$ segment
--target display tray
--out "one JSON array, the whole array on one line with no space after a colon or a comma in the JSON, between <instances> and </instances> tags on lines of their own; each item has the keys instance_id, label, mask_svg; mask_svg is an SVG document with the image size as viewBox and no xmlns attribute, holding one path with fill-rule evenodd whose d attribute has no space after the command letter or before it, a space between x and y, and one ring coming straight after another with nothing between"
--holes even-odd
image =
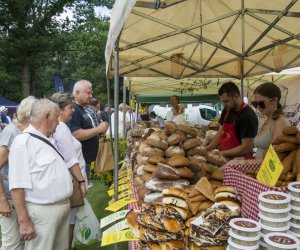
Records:
<instances>
[{"instance_id":1,"label":"display tray","mask_svg":"<svg viewBox=\"0 0 300 250\"><path fill-rule=\"evenodd\" d=\"M287 187L271 187L261 183L254 179L244 174L242 171L247 170L258 170L261 164L261 161L253 159L255 160L233 160L228 162L224 167L224 178L223 182L225 186L226 185L235 187L242 200L241 211L241 216L243 217L252 219L258 221L259 219L259 206L259 199L258 197L261 192L268 191L279 191L287 193L289 192Z\"/></svg>"}]
</instances>

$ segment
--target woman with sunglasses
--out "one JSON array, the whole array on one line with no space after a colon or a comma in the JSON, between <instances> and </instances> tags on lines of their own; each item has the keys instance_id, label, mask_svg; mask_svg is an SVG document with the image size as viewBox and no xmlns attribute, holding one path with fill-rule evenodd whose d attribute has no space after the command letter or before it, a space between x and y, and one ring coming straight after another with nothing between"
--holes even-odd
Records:
<instances>
[{"instance_id":1,"label":"woman with sunglasses","mask_svg":"<svg viewBox=\"0 0 300 250\"><path fill-rule=\"evenodd\" d=\"M267 118L254 140L254 144L257 149L255 157L258 158L263 158L273 139L275 139L278 135L282 134L282 130L286 127L290 125L288 120L283 114L282 109L282 105L280 104L281 94L279 87L272 83L264 83L257 87L254 92L254 99L251 104L263 115Z\"/></svg>"}]
</instances>

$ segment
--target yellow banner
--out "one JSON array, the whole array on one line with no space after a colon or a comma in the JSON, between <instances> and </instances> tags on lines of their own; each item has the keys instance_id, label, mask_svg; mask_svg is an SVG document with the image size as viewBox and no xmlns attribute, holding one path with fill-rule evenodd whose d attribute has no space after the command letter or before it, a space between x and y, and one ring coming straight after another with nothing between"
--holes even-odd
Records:
<instances>
[{"instance_id":1,"label":"yellow banner","mask_svg":"<svg viewBox=\"0 0 300 250\"><path fill-rule=\"evenodd\" d=\"M269 186L275 186L284 168L273 147L271 144L264 159L259 171L257 175L257 180L260 182Z\"/></svg>"},{"instance_id":2,"label":"yellow banner","mask_svg":"<svg viewBox=\"0 0 300 250\"><path fill-rule=\"evenodd\" d=\"M131 203L136 202L136 200L135 199L127 198L128 197L121 199L108 206L108 207L104 209L107 210L115 212L122 208L123 207Z\"/></svg>"},{"instance_id":3,"label":"yellow banner","mask_svg":"<svg viewBox=\"0 0 300 250\"><path fill-rule=\"evenodd\" d=\"M123 190L131 188L132 187L128 184L126 184L118 186L118 192L123 191ZM110 196L114 195L114 189L110 189L109 191L108 189L108 195Z\"/></svg>"},{"instance_id":4,"label":"yellow banner","mask_svg":"<svg viewBox=\"0 0 300 250\"><path fill-rule=\"evenodd\" d=\"M129 241L135 241L140 239L134 238L133 234L131 230L125 230L123 231L108 233L103 235L102 240L101 247L112 244L120 242Z\"/></svg>"}]
</instances>

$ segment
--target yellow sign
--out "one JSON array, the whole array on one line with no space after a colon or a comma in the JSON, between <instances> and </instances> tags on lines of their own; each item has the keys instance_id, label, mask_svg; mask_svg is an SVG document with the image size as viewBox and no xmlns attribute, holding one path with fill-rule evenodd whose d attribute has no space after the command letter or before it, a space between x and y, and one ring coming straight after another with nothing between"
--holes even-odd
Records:
<instances>
[{"instance_id":1,"label":"yellow sign","mask_svg":"<svg viewBox=\"0 0 300 250\"><path fill-rule=\"evenodd\" d=\"M257 175L257 180L260 182L269 186L275 186L284 168L273 147L271 144L264 159L259 171Z\"/></svg>"},{"instance_id":2,"label":"yellow sign","mask_svg":"<svg viewBox=\"0 0 300 250\"><path fill-rule=\"evenodd\" d=\"M102 238L102 240L101 247L112 244L120 242L129 241L135 241L140 239L134 238L133 234L131 230L125 230L123 231L108 233L104 234Z\"/></svg>"},{"instance_id":3,"label":"yellow sign","mask_svg":"<svg viewBox=\"0 0 300 250\"><path fill-rule=\"evenodd\" d=\"M129 189L127 190L122 190L125 192L122 192L122 193L118 195L118 199L120 199L125 198L125 197L130 195L133 194L133 191ZM107 203L110 205L114 203L114 198L113 198Z\"/></svg>"},{"instance_id":4,"label":"yellow sign","mask_svg":"<svg viewBox=\"0 0 300 250\"><path fill-rule=\"evenodd\" d=\"M110 205L106 208L104 209L107 210L115 212L122 208L123 207L131 203L136 202L136 200L135 199L127 198L128 197L121 199Z\"/></svg>"},{"instance_id":5,"label":"yellow sign","mask_svg":"<svg viewBox=\"0 0 300 250\"><path fill-rule=\"evenodd\" d=\"M124 185L119 185L118 188L118 192L122 191L126 189L129 189L130 187L130 185L128 184L122 184ZM110 189L109 191L108 189L108 195L110 196L114 195L114 189Z\"/></svg>"}]
</instances>

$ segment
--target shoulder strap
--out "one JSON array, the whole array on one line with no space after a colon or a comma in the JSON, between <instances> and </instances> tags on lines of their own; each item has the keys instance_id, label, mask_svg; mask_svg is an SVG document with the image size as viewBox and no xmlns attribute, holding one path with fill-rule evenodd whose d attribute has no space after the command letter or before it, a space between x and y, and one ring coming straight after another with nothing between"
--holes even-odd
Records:
<instances>
[{"instance_id":1,"label":"shoulder strap","mask_svg":"<svg viewBox=\"0 0 300 250\"><path fill-rule=\"evenodd\" d=\"M42 141L47 144L55 150L64 161L64 158L54 146L54 145L49 142L49 141L44 138L33 133L27 132L25 132L36 138Z\"/></svg>"}]
</instances>

